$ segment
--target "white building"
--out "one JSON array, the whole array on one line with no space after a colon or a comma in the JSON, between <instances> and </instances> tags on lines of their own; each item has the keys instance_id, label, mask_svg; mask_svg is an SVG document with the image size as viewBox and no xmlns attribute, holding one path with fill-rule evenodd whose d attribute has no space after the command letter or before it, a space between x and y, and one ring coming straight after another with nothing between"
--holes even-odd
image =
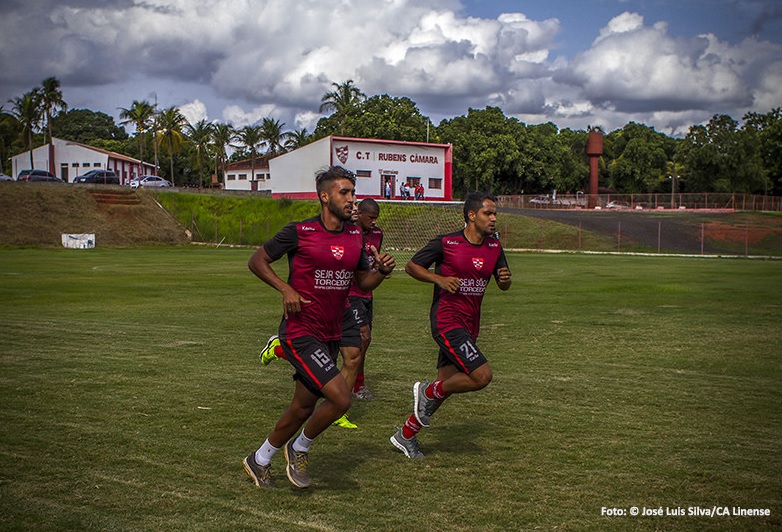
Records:
<instances>
[{"instance_id":1,"label":"white building","mask_svg":"<svg viewBox=\"0 0 782 532\"><path fill-rule=\"evenodd\" d=\"M49 143L33 149L33 169L38 169L50 171L67 182L72 182L75 177L95 168L113 170L120 179L120 183L125 184L135 177L142 175L156 174L154 165L124 155L79 143L53 137L51 149ZM12 157L13 176L17 176L21 170L30 169L30 150Z\"/></svg>"},{"instance_id":2,"label":"white building","mask_svg":"<svg viewBox=\"0 0 782 532\"><path fill-rule=\"evenodd\" d=\"M224 188L228 190L238 190L251 191L268 190L271 183L271 179L268 158L261 156L255 158L255 167L253 170L252 159L247 159L231 163L227 165L224 179Z\"/></svg>"},{"instance_id":3,"label":"white building","mask_svg":"<svg viewBox=\"0 0 782 532\"><path fill-rule=\"evenodd\" d=\"M332 165L340 165L355 173L357 178L356 193L360 198L366 197L385 198L386 182L390 186L391 199L400 199L400 185L406 183L413 187L420 184L424 186L424 197L428 200L452 200L452 145L329 136L290 152L268 160L268 169L256 168L256 175L249 179L246 171L244 180L239 180L237 171L227 170L224 183L227 190L269 190L273 197L288 197L294 199L316 199L314 177L317 171Z\"/></svg>"}]
</instances>

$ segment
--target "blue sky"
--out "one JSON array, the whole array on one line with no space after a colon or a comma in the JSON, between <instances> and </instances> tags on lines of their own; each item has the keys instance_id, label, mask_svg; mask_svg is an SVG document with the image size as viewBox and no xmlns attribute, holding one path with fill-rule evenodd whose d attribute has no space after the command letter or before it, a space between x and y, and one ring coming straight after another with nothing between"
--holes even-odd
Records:
<instances>
[{"instance_id":1,"label":"blue sky","mask_svg":"<svg viewBox=\"0 0 782 532\"><path fill-rule=\"evenodd\" d=\"M239 127L269 117L283 121L286 129L315 128L321 96L336 82L352 79L367 95L409 96L434 122L466 114L469 108L497 107L529 124L552 122L562 128L582 129L597 124L611 132L631 121L644 123L670 135L683 136L691 125L708 121L715 114L728 114L739 120L748 110L764 113L782 105L782 3L778 0L596 0L585 2L558 0L188 0L6 0L0 28L0 102L8 102L52 75L61 80L65 99L71 108L89 108L115 116L135 100L157 100L161 107L178 106L191 122L203 119L227 122ZM30 39L29 28L36 28L35 39Z\"/></svg>"}]
</instances>

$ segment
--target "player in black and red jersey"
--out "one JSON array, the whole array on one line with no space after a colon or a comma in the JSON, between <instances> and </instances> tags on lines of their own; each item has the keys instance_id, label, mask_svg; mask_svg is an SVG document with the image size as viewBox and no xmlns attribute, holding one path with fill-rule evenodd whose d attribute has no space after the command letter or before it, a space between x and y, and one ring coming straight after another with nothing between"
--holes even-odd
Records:
<instances>
[{"instance_id":1,"label":"player in black and red jersey","mask_svg":"<svg viewBox=\"0 0 782 532\"><path fill-rule=\"evenodd\" d=\"M363 290L354 282L351 287L348 299L349 306L346 310L343 321L343 333L340 345L343 356L343 368L350 376L354 377L353 398L365 400L373 400L374 396L366 386L364 370L366 353L370 343L373 318L373 292ZM356 224L362 229L365 250L371 258L370 248L381 249L383 238L383 232L377 225L380 208L377 202L371 198L365 198L359 203Z\"/></svg>"},{"instance_id":2,"label":"player in black and red jersey","mask_svg":"<svg viewBox=\"0 0 782 532\"><path fill-rule=\"evenodd\" d=\"M461 231L436 237L414 255L406 266L406 272L417 280L434 284L433 300L430 311L430 319L432 335L439 347L438 372L434 383L416 382L413 387L414 404L413 413L390 438L392 444L410 458L424 458L416 436L422 427L428 427L432 415L451 394L475 391L485 388L492 381L492 369L475 342L479 334L481 305L484 293L493 275L500 290L508 290L511 284L511 275L500 241L495 237L496 201L492 195L476 191L467 197L463 209L465 228ZM434 272L428 269L434 263Z\"/></svg>"},{"instance_id":3,"label":"player in black and red jersey","mask_svg":"<svg viewBox=\"0 0 782 532\"><path fill-rule=\"evenodd\" d=\"M284 448L287 478L297 487L306 489L310 484L308 469L308 453L313 440L348 410L351 402L351 389L336 364L342 330L342 319L349 290L354 278L363 291L375 289L395 266L394 258L371 247L374 263L374 269L363 247L361 230L354 225L344 223L350 220L355 200L355 175L341 167L332 167L316 174L316 189L321 205L320 216L300 222L290 223L254 253L248 265L253 273L282 294L283 316L279 329L279 336L286 360L294 366L295 391L292 400L261 447L243 460L245 471L259 487L274 487L271 471L271 458L279 449ZM288 257L289 275L287 283L277 276L270 264L284 256ZM293 438L302 426L298 437Z\"/></svg>"}]
</instances>

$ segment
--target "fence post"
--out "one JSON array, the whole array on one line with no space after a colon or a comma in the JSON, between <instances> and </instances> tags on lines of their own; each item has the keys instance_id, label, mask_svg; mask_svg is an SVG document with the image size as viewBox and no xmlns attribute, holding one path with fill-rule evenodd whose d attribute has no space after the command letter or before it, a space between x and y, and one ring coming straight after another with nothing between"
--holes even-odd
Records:
<instances>
[{"instance_id":1,"label":"fence post","mask_svg":"<svg viewBox=\"0 0 782 532\"><path fill-rule=\"evenodd\" d=\"M618 233L617 237L618 243L618 252L621 253L621 222L618 222Z\"/></svg>"},{"instance_id":2,"label":"fence post","mask_svg":"<svg viewBox=\"0 0 782 532\"><path fill-rule=\"evenodd\" d=\"M240 217L239 222L239 245L242 245L242 237L243 225L243 221Z\"/></svg>"},{"instance_id":3,"label":"fence post","mask_svg":"<svg viewBox=\"0 0 782 532\"><path fill-rule=\"evenodd\" d=\"M662 222L658 221L658 246L658 255L661 251L661 223Z\"/></svg>"},{"instance_id":4,"label":"fence post","mask_svg":"<svg viewBox=\"0 0 782 532\"><path fill-rule=\"evenodd\" d=\"M704 249L705 231L705 224L701 222L701 255L705 254L704 253Z\"/></svg>"}]
</instances>

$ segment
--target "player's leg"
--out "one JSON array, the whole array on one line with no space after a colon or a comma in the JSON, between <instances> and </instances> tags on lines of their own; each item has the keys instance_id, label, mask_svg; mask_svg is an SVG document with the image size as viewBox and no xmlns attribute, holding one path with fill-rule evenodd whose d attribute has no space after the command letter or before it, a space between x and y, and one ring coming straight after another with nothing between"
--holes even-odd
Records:
<instances>
[{"instance_id":1,"label":"player's leg","mask_svg":"<svg viewBox=\"0 0 782 532\"><path fill-rule=\"evenodd\" d=\"M366 354L372 338L370 325L363 325L360 330L361 338L361 347L356 380L353 389L353 397L358 399L370 401L374 400L374 396L366 385L365 378L365 369Z\"/></svg>"},{"instance_id":2,"label":"player's leg","mask_svg":"<svg viewBox=\"0 0 782 532\"><path fill-rule=\"evenodd\" d=\"M261 447L246 457L243 462L244 469L257 486L273 488L275 484L271 476L271 459L297 432L314 412L318 397L297 379L293 397L289 406L278 420L272 432Z\"/></svg>"}]
</instances>

